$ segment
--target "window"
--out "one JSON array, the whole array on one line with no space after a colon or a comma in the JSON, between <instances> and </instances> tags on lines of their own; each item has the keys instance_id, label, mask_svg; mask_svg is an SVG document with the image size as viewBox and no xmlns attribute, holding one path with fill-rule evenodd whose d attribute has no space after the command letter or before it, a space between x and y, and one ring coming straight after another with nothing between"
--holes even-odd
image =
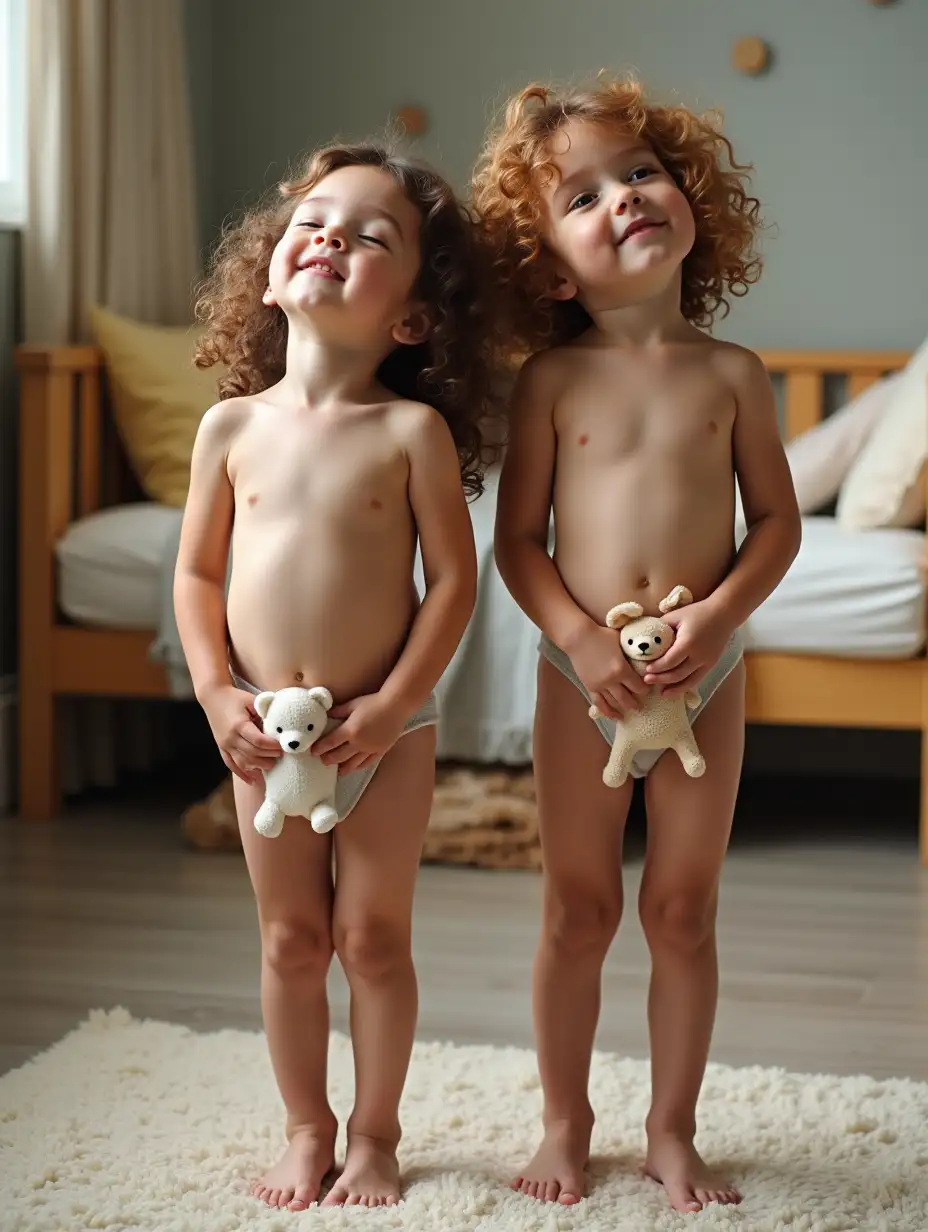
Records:
<instances>
[{"instance_id":1,"label":"window","mask_svg":"<svg viewBox=\"0 0 928 1232\"><path fill-rule=\"evenodd\" d=\"M25 217L25 140L26 136L25 79L26 34L25 29L25 0L0 0L0 224L21 224Z\"/></svg>"}]
</instances>

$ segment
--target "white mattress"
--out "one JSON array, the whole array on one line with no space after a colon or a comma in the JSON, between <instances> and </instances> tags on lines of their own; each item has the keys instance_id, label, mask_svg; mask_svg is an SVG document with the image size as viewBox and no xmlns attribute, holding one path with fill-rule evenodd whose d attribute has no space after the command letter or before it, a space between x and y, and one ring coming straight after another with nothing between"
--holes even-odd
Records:
<instances>
[{"instance_id":1,"label":"white mattress","mask_svg":"<svg viewBox=\"0 0 928 1232\"><path fill-rule=\"evenodd\" d=\"M875 659L903 659L916 655L926 643L925 534L906 530L844 532L831 517L805 517L803 544L794 565L774 595L753 615L745 632L750 649ZM438 691L444 715L438 732L440 757L520 763L530 754L538 633L508 594L491 559L496 482L491 478L485 495L471 508L481 568L477 610L466 637ZM138 504L100 512L72 526L57 547L60 606L68 616L82 623L104 627L155 630L159 620L164 549L182 513L154 504Z\"/></svg>"},{"instance_id":2,"label":"white mattress","mask_svg":"<svg viewBox=\"0 0 928 1232\"><path fill-rule=\"evenodd\" d=\"M182 511L154 503L139 503L106 509L74 523L55 548L58 570L58 601L63 613L81 624L116 629L155 630L160 619L162 572L166 544L182 518Z\"/></svg>"}]
</instances>

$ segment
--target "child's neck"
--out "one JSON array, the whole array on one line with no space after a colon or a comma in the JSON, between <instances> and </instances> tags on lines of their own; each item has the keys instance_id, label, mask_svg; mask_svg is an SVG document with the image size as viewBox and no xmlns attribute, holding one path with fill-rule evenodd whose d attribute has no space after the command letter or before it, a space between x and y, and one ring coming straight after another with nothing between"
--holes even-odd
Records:
<instances>
[{"instance_id":1,"label":"child's neck","mask_svg":"<svg viewBox=\"0 0 928 1232\"><path fill-rule=\"evenodd\" d=\"M291 320L288 333L285 375L277 388L295 401L311 405L336 402L361 402L367 400L376 384L376 373L385 356L381 347L370 350L339 345Z\"/></svg>"},{"instance_id":2,"label":"child's neck","mask_svg":"<svg viewBox=\"0 0 928 1232\"><path fill-rule=\"evenodd\" d=\"M682 315L680 303L681 295L681 271L669 285L650 298L631 304L589 312L595 327L603 342L612 345L647 346L685 339L692 333L692 327Z\"/></svg>"}]
</instances>

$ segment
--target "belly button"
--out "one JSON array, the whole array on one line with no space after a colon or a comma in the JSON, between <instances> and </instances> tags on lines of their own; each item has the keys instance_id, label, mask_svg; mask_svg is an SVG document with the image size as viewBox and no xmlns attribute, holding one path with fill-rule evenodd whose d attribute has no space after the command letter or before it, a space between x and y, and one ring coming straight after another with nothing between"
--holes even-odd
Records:
<instances>
[{"instance_id":1,"label":"belly button","mask_svg":"<svg viewBox=\"0 0 928 1232\"><path fill-rule=\"evenodd\" d=\"M646 576L643 575L639 577L637 584L637 589L644 590L648 588L650 584L650 579Z\"/></svg>"},{"instance_id":2,"label":"belly button","mask_svg":"<svg viewBox=\"0 0 928 1232\"><path fill-rule=\"evenodd\" d=\"M302 682L304 679L304 674L301 670L295 673L295 680L298 682Z\"/></svg>"}]
</instances>

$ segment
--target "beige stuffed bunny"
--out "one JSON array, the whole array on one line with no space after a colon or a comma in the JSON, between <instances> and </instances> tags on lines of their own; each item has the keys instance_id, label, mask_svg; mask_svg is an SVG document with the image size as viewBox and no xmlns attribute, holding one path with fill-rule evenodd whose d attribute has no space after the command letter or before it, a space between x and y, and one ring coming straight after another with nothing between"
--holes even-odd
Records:
<instances>
[{"instance_id":1,"label":"beige stuffed bunny","mask_svg":"<svg viewBox=\"0 0 928 1232\"><path fill-rule=\"evenodd\" d=\"M696 708L700 702L699 693L692 689L682 696L668 698L661 695L658 686L652 686L637 711L630 711L617 723L612 749L603 774L603 782L609 787L619 787L626 781L636 754L641 751L672 749L677 753L688 776L696 778L705 773L706 763L700 752L691 727L688 710ZM625 602L611 609L605 619L609 627L620 631L622 649L635 671L643 678L652 663L666 653L675 640L674 628L657 617L645 616L641 605L635 602ZM660 612L664 613L692 602L692 594L684 586L677 586L659 605ZM600 712L594 704L589 712L591 718L599 718Z\"/></svg>"}]
</instances>

